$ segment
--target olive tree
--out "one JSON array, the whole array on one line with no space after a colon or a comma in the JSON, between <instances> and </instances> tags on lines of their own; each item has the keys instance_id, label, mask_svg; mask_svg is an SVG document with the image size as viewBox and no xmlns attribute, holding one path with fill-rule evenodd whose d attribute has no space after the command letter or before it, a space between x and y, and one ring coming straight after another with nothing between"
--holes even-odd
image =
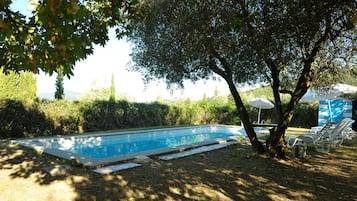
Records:
<instances>
[{"instance_id":1,"label":"olive tree","mask_svg":"<svg viewBox=\"0 0 357 201\"><path fill-rule=\"evenodd\" d=\"M265 148L256 136L244 104L237 89L240 84L268 83L272 87L275 101L276 109L279 119L277 128L271 130L270 138L267 142L269 153L273 156L284 157L286 150L284 139L285 132L291 120L295 106L310 87L325 73L333 71L336 67L334 60L338 57L348 60L355 52L354 40L356 36L355 21L356 3L349 1L275 1L255 0L251 1L237 0L213 0L209 1L189 0L154 0L145 2L144 8L150 11L144 23L137 23L130 39L136 45L132 54L133 62L131 70L143 73L146 80L157 79L164 79L169 84L178 84L180 87L185 79L195 81L201 79L208 79L217 75L221 77L226 81L234 100L245 129L254 149L261 153L265 152ZM283 108L280 95L287 92L291 97L287 107Z\"/></svg>"}]
</instances>

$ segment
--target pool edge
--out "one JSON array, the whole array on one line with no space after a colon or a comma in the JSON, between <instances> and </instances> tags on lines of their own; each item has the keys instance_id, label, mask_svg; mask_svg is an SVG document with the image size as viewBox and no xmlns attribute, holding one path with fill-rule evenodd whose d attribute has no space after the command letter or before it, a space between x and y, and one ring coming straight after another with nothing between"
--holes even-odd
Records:
<instances>
[{"instance_id":1,"label":"pool edge","mask_svg":"<svg viewBox=\"0 0 357 201\"><path fill-rule=\"evenodd\" d=\"M80 165L91 168L106 165L114 164L135 159L136 156L144 155L147 156L156 156L173 152L179 152L198 147L212 144L216 144L225 143L229 141L238 141L238 140L230 138L225 139L222 138L218 139L202 142L185 145L180 146L176 147L171 147L158 149L139 152L117 156L110 157L101 159L88 157L70 152L57 149L41 147L39 141L36 145L36 140L32 139L27 139L11 140L15 143L25 147L31 148L39 152L45 153L56 157L65 159ZM209 125L189 126L185 127L173 128L169 128L159 129L160 131L171 130L184 129L202 127L215 127L219 126L222 127L241 128L240 126L228 125L213 125ZM117 132L111 133L102 134L103 136L112 135L116 134ZM146 132L149 130L138 131L141 132ZM150 132L154 130L156 129L150 129ZM89 134L84 136L93 136ZM127 131L121 133L129 133ZM100 135L99 133L94 136ZM55 136L50 138L56 138ZM73 137L72 135L68 137ZM28 142L32 141L33 143Z\"/></svg>"}]
</instances>

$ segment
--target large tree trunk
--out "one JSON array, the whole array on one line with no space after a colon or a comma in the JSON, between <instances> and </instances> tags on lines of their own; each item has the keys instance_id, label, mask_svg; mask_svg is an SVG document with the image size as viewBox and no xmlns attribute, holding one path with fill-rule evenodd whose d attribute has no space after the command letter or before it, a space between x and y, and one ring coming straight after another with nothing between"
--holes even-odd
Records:
<instances>
[{"instance_id":1,"label":"large tree trunk","mask_svg":"<svg viewBox=\"0 0 357 201\"><path fill-rule=\"evenodd\" d=\"M315 59L323 44L328 40L330 32L332 29L330 25L326 27L324 34L315 42L313 48L304 61L304 67L299 78L294 91L290 93L291 98L287 107L283 112L279 91L279 73L278 68L270 57L267 56L265 60L271 70L273 83L272 87L278 113L279 118L278 127L274 130L270 130L270 136L266 143L268 148L269 154L274 157L276 156L284 159L287 149L285 139L285 132L293 116L293 112L295 108L299 101L309 88L311 84L313 78L313 74L311 69L311 65Z\"/></svg>"},{"instance_id":2,"label":"large tree trunk","mask_svg":"<svg viewBox=\"0 0 357 201\"><path fill-rule=\"evenodd\" d=\"M291 118L287 118L286 120L282 120L284 121L278 123L278 127L270 129L270 135L266 142L266 145L269 153L271 157L285 158L288 150L285 141L285 132L287 128Z\"/></svg>"},{"instance_id":3,"label":"large tree trunk","mask_svg":"<svg viewBox=\"0 0 357 201\"><path fill-rule=\"evenodd\" d=\"M265 149L263 145L258 139L253 127L250 121L248 113L238 92L232 80L226 80L229 86L229 88L234 99L237 110L242 121L247 135L251 143L254 150L261 154L265 152Z\"/></svg>"},{"instance_id":4,"label":"large tree trunk","mask_svg":"<svg viewBox=\"0 0 357 201\"><path fill-rule=\"evenodd\" d=\"M272 157L285 158L287 152L287 148L285 140L285 133L291 121L293 116L293 112L298 102L304 93L305 94L308 88L308 84L311 79L311 72L309 71L311 64L305 64L308 65L302 73L304 75L299 81L296 87L294 92L291 94L291 98L287 106L283 112L279 91L279 86L278 82L273 82L272 86L276 104L276 109L278 113L278 127L270 130L270 135L266 143L269 153Z\"/></svg>"},{"instance_id":5,"label":"large tree trunk","mask_svg":"<svg viewBox=\"0 0 357 201\"><path fill-rule=\"evenodd\" d=\"M253 149L259 153L265 153L265 148L262 143L258 139L253 127L250 121L248 113L239 94L233 81L233 78L231 69L225 59L221 57L220 56L215 50L212 50L212 52L210 64L210 68L216 73L222 77L227 83L229 87L231 93L234 99L236 107L244 127L247 135L252 145ZM223 69L222 69L218 67L216 61L212 58L217 58L221 63L223 67Z\"/></svg>"},{"instance_id":6,"label":"large tree trunk","mask_svg":"<svg viewBox=\"0 0 357 201\"><path fill-rule=\"evenodd\" d=\"M287 107L283 113L279 92L279 81L277 69L273 62L268 61L267 63L272 71L273 79L273 91L275 100L277 104L278 110L279 121L276 130L270 130L270 136L266 143L268 148L269 154L272 156L276 157L284 158L287 150L286 146L285 137L285 132L293 116L293 112L295 108L302 96L306 93L309 88L312 81L313 77L311 69L311 65L315 58L323 43L325 43L328 37L327 31L314 45L314 47L308 57L304 61L304 67L302 71L299 79L296 85L295 89L291 94L291 98Z\"/></svg>"}]
</instances>

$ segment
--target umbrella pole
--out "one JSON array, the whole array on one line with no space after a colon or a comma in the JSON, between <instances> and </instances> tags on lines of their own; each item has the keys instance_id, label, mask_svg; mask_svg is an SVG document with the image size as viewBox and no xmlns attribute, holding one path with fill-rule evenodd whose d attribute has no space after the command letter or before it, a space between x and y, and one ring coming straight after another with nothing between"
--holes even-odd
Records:
<instances>
[{"instance_id":1,"label":"umbrella pole","mask_svg":"<svg viewBox=\"0 0 357 201\"><path fill-rule=\"evenodd\" d=\"M330 122L333 122L333 116L331 107L330 98L328 101L329 112L330 116Z\"/></svg>"},{"instance_id":2,"label":"umbrella pole","mask_svg":"<svg viewBox=\"0 0 357 201\"><path fill-rule=\"evenodd\" d=\"M257 121L258 125L260 122L261 108L262 107L259 107L258 118L258 123Z\"/></svg>"}]
</instances>

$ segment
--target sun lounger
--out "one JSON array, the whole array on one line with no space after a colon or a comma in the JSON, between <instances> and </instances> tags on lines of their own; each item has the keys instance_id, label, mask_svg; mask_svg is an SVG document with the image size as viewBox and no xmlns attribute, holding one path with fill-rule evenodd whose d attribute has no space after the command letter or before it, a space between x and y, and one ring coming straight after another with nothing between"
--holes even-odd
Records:
<instances>
[{"instance_id":1,"label":"sun lounger","mask_svg":"<svg viewBox=\"0 0 357 201\"><path fill-rule=\"evenodd\" d=\"M312 143L314 146L316 151L323 153L328 153L330 149L331 145L341 145L345 139L348 139L349 135L348 137L346 130L352 122L353 124L353 120L347 119L343 119L339 124L335 125L332 124L334 123L328 123L319 131L315 134L306 134L298 136L290 136L286 138L286 140L288 148L293 148L297 142L299 142Z\"/></svg>"},{"instance_id":2,"label":"sun lounger","mask_svg":"<svg viewBox=\"0 0 357 201\"><path fill-rule=\"evenodd\" d=\"M349 127L354 121L355 120L347 119L348 118L344 119L337 125L331 130L330 134L332 139L336 141L338 145L342 144L345 139L352 139L354 136L350 134L352 133L350 128Z\"/></svg>"},{"instance_id":3,"label":"sun lounger","mask_svg":"<svg viewBox=\"0 0 357 201\"><path fill-rule=\"evenodd\" d=\"M348 140L352 140L356 137L357 133L356 130L355 132L352 128L348 128L343 131L344 138Z\"/></svg>"},{"instance_id":4,"label":"sun lounger","mask_svg":"<svg viewBox=\"0 0 357 201\"><path fill-rule=\"evenodd\" d=\"M325 124L321 129L315 133L307 134L296 136L288 136L286 139L288 149L289 148L293 148L298 142L310 143L314 144L315 148L318 152L328 152L330 147L330 143L328 140L329 133L329 129L333 126L333 122L328 122L330 123Z\"/></svg>"}]
</instances>

